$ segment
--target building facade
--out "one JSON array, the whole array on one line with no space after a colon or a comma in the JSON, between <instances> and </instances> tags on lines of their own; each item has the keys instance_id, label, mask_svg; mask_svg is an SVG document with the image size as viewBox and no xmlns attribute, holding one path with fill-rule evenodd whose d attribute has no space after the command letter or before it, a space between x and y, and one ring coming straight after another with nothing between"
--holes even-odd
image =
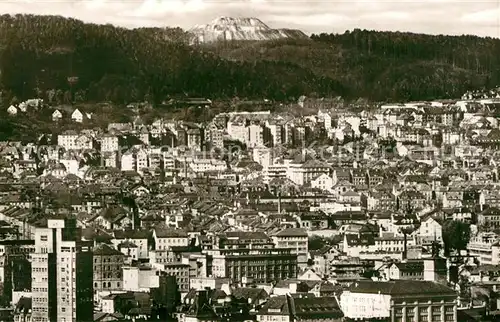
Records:
<instances>
[{"instance_id":1,"label":"building facade","mask_svg":"<svg viewBox=\"0 0 500 322\"><path fill-rule=\"evenodd\" d=\"M35 235L35 252L32 256L32 316L33 322L41 322L58 321L62 322L91 321L93 317L93 294L92 279L93 275L92 254L92 242L80 241L81 232L76 223L76 219L48 219L46 226L37 228Z\"/></svg>"}]
</instances>

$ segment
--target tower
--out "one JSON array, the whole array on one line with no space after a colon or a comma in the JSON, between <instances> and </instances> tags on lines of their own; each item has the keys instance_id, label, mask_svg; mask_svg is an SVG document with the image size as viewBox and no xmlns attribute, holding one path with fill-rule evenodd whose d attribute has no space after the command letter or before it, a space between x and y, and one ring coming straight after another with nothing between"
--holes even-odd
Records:
<instances>
[{"instance_id":1,"label":"tower","mask_svg":"<svg viewBox=\"0 0 500 322\"><path fill-rule=\"evenodd\" d=\"M32 256L32 312L33 320L43 322L57 321L64 322L91 321L93 317L93 281L92 242L81 241L81 229L77 228L76 219L59 219L48 219L45 227L36 227L35 238L35 252Z\"/></svg>"},{"instance_id":2,"label":"tower","mask_svg":"<svg viewBox=\"0 0 500 322\"><path fill-rule=\"evenodd\" d=\"M446 258L439 257L440 246L437 242L433 242L432 247L432 257L423 258L424 264L424 281L430 281L447 284L448 271Z\"/></svg>"}]
</instances>

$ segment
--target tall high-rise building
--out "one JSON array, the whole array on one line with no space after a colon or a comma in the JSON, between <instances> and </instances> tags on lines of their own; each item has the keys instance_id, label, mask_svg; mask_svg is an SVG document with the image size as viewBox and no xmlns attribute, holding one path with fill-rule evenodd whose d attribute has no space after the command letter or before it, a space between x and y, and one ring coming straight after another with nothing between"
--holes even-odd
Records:
<instances>
[{"instance_id":1,"label":"tall high-rise building","mask_svg":"<svg viewBox=\"0 0 500 322\"><path fill-rule=\"evenodd\" d=\"M61 322L92 321L93 317L93 263L92 242L81 241L81 229L76 227L76 219L48 219L46 227L36 227L35 238L35 252L32 256L32 322L42 322L57 321Z\"/></svg>"}]
</instances>

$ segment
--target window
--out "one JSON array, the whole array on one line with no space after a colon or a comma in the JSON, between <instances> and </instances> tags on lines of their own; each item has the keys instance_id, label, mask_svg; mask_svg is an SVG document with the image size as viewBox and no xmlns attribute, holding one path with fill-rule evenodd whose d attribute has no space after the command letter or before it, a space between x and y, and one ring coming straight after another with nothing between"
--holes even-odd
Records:
<instances>
[{"instance_id":1,"label":"window","mask_svg":"<svg viewBox=\"0 0 500 322\"><path fill-rule=\"evenodd\" d=\"M48 236L46 235L41 235L40 238L41 241L48 241Z\"/></svg>"}]
</instances>

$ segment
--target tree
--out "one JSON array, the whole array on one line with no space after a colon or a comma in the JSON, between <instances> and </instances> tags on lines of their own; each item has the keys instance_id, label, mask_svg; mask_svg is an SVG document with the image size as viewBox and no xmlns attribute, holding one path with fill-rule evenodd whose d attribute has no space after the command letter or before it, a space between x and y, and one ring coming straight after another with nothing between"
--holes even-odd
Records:
<instances>
[{"instance_id":1,"label":"tree","mask_svg":"<svg viewBox=\"0 0 500 322\"><path fill-rule=\"evenodd\" d=\"M445 253L448 254L452 250L460 251L461 250L465 250L470 238L470 224L463 222L455 220L448 220L444 222L442 229L443 240L445 247Z\"/></svg>"},{"instance_id":2,"label":"tree","mask_svg":"<svg viewBox=\"0 0 500 322\"><path fill-rule=\"evenodd\" d=\"M308 239L308 249L311 250L318 250L325 246L327 244L324 238L314 235Z\"/></svg>"}]
</instances>

